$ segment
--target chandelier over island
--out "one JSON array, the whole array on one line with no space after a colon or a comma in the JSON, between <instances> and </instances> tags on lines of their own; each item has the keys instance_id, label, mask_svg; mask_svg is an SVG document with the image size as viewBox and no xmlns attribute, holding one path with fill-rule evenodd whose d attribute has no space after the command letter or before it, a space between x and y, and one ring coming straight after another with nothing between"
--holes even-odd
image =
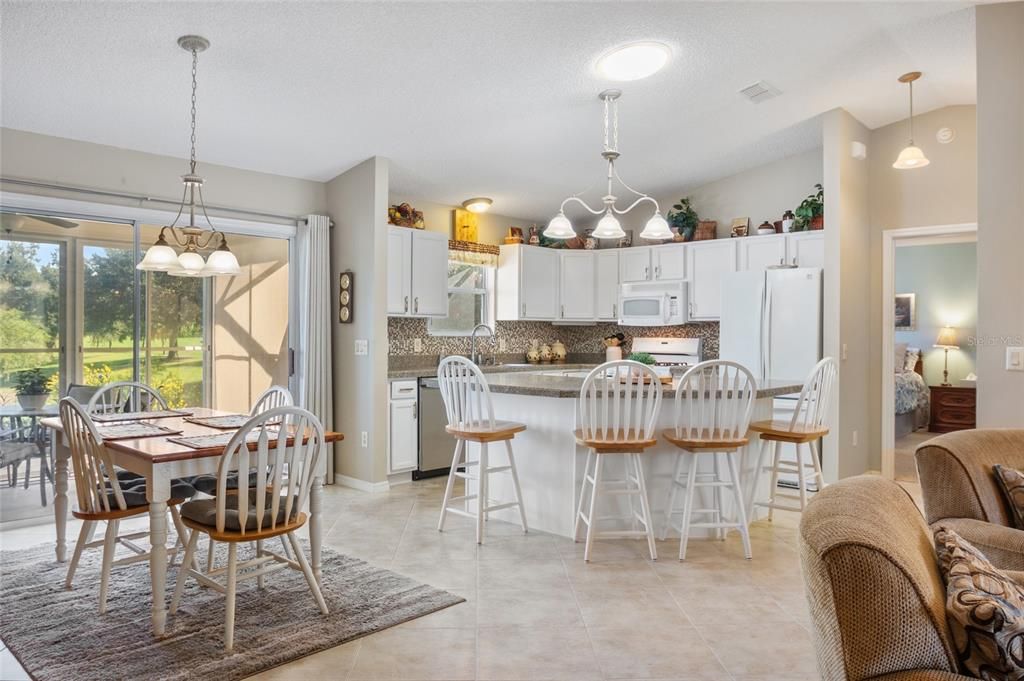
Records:
<instances>
[{"instance_id":1,"label":"chandelier over island","mask_svg":"<svg viewBox=\"0 0 1024 681\"><path fill-rule=\"evenodd\" d=\"M602 92L599 96L604 105L604 149L601 155L607 162L607 192L602 199L603 207L598 209L592 208L576 194L567 198L562 202L559 212L549 223L543 234L550 239L570 239L576 236L571 223L565 214L565 207L571 203L577 203L594 215L602 215L592 235L596 238L617 239L626 236L617 217L627 213L642 203L649 202L654 205L654 214L648 221L639 236L646 239L658 240L669 239L673 236L656 200L649 196L633 189L620 178L615 168L615 162L620 156L618 149L618 100L622 94L620 90L611 89ZM613 179L638 198L622 210L616 206L617 197L613 193Z\"/></svg>"},{"instance_id":2,"label":"chandelier over island","mask_svg":"<svg viewBox=\"0 0 1024 681\"><path fill-rule=\"evenodd\" d=\"M196 101L198 53L209 47L209 41L200 36L186 35L178 39L178 46L192 54L191 143L189 172L181 178L185 188L177 214L170 225L162 227L157 240L147 251L143 259L137 266L138 270L165 272L173 276L190 277L204 277L218 275L235 275L240 273L239 263L228 247L225 234L214 228L207 214L202 194L203 178L196 174ZM196 225L197 197L199 206L207 228ZM176 226L188 206L188 224L181 227ZM168 241L168 235L182 251L179 255ZM212 250L205 260L200 251Z\"/></svg>"}]
</instances>

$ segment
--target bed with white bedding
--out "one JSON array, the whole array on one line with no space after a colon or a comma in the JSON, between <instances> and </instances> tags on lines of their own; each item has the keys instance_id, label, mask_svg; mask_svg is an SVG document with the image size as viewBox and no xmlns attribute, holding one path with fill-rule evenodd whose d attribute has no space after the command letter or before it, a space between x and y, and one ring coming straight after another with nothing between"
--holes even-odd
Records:
<instances>
[{"instance_id":1,"label":"bed with white bedding","mask_svg":"<svg viewBox=\"0 0 1024 681\"><path fill-rule=\"evenodd\" d=\"M896 369L895 378L895 437L899 438L928 425L930 405L930 392L923 378L923 367L920 349L909 347L905 344L900 343L895 346L896 355L894 365Z\"/></svg>"}]
</instances>

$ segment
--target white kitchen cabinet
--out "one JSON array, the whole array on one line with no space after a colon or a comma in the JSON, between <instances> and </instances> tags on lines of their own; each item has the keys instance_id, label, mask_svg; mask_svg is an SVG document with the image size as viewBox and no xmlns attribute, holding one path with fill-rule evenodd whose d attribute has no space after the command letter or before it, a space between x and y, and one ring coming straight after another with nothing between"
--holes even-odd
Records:
<instances>
[{"instance_id":1,"label":"white kitchen cabinet","mask_svg":"<svg viewBox=\"0 0 1024 681\"><path fill-rule=\"evenodd\" d=\"M738 266L739 270L744 271L748 270L759 271L775 266L781 266L787 264L787 235L778 234L776 235L743 237L738 239L738 253L739 257Z\"/></svg>"},{"instance_id":2,"label":"white kitchen cabinet","mask_svg":"<svg viewBox=\"0 0 1024 681\"><path fill-rule=\"evenodd\" d=\"M448 266L448 240L446 234L398 227L389 227L387 239L387 314L391 316L444 317L448 314L447 270Z\"/></svg>"},{"instance_id":3,"label":"white kitchen cabinet","mask_svg":"<svg viewBox=\"0 0 1024 681\"><path fill-rule=\"evenodd\" d=\"M620 272L620 283L640 282L650 280L652 276L652 247L636 247L621 250L619 258Z\"/></svg>"},{"instance_id":4,"label":"white kitchen cabinet","mask_svg":"<svg viewBox=\"0 0 1024 681\"><path fill-rule=\"evenodd\" d=\"M560 301L559 320L569 320L592 321L596 318L595 299L595 254L591 251L564 251L559 254L560 277L559 296Z\"/></svg>"},{"instance_id":5,"label":"white kitchen cabinet","mask_svg":"<svg viewBox=\"0 0 1024 681\"><path fill-rule=\"evenodd\" d=\"M502 245L500 249L496 291L497 301L497 319L501 321L536 320L556 321L558 317L559 307L559 251L528 245Z\"/></svg>"},{"instance_id":6,"label":"white kitchen cabinet","mask_svg":"<svg viewBox=\"0 0 1024 681\"><path fill-rule=\"evenodd\" d=\"M690 243L686 247L688 280L687 293L689 308L689 319L694 321L717 320L721 318L721 278L724 273L736 271L737 263L736 239L723 239Z\"/></svg>"},{"instance_id":7,"label":"white kitchen cabinet","mask_svg":"<svg viewBox=\"0 0 1024 681\"><path fill-rule=\"evenodd\" d=\"M787 235L789 243L788 254L788 264L800 267L812 267L825 268L825 236L824 231L818 230L816 231L795 233Z\"/></svg>"},{"instance_id":8,"label":"white kitchen cabinet","mask_svg":"<svg viewBox=\"0 0 1024 681\"><path fill-rule=\"evenodd\" d=\"M669 244L651 248L653 264L653 280L681 280L686 278L686 246L682 244Z\"/></svg>"},{"instance_id":9,"label":"white kitchen cabinet","mask_svg":"<svg viewBox=\"0 0 1024 681\"><path fill-rule=\"evenodd\" d=\"M595 317L600 320L618 320L619 270L619 250L604 250L594 252L596 281L594 289L596 298L595 303Z\"/></svg>"},{"instance_id":10,"label":"white kitchen cabinet","mask_svg":"<svg viewBox=\"0 0 1024 681\"><path fill-rule=\"evenodd\" d=\"M389 406L388 453L388 474L410 471L416 468L418 459L418 396L417 380L395 381L391 383Z\"/></svg>"}]
</instances>

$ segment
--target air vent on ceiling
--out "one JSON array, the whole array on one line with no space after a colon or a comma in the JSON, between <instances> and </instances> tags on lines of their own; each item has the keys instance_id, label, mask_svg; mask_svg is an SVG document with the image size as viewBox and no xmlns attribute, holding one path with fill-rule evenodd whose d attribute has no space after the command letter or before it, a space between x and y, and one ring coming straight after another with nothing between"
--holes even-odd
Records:
<instances>
[{"instance_id":1,"label":"air vent on ceiling","mask_svg":"<svg viewBox=\"0 0 1024 681\"><path fill-rule=\"evenodd\" d=\"M746 97L753 103L759 103L775 97L781 94L781 91L765 81L760 81L740 90L740 94Z\"/></svg>"}]
</instances>

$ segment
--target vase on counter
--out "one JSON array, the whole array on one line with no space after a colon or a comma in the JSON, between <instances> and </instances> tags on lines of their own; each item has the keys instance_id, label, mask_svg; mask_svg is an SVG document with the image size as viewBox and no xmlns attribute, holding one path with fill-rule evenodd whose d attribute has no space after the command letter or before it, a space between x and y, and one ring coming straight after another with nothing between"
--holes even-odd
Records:
<instances>
[{"instance_id":1,"label":"vase on counter","mask_svg":"<svg viewBox=\"0 0 1024 681\"><path fill-rule=\"evenodd\" d=\"M526 353L526 358L529 363L536 363L540 362L540 352L539 341L536 339L532 339Z\"/></svg>"},{"instance_id":2,"label":"vase on counter","mask_svg":"<svg viewBox=\"0 0 1024 681\"><path fill-rule=\"evenodd\" d=\"M552 360L558 362L564 362L567 356L567 352L566 348L562 342L556 339L551 346L551 352Z\"/></svg>"},{"instance_id":3,"label":"vase on counter","mask_svg":"<svg viewBox=\"0 0 1024 681\"><path fill-rule=\"evenodd\" d=\"M541 345L539 351L539 356L540 362L550 362L552 358L551 348L547 343Z\"/></svg>"},{"instance_id":4,"label":"vase on counter","mask_svg":"<svg viewBox=\"0 0 1024 681\"><path fill-rule=\"evenodd\" d=\"M617 361L622 360L622 346L610 346L606 348L606 362Z\"/></svg>"},{"instance_id":5,"label":"vase on counter","mask_svg":"<svg viewBox=\"0 0 1024 681\"><path fill-rule=\"evenodd\" d=\"M783 218L781 222L782 232L787 233L791 232L795 221L795 217L792 211L786 210L784 213Z\"/></svg>"}]
</instances>

